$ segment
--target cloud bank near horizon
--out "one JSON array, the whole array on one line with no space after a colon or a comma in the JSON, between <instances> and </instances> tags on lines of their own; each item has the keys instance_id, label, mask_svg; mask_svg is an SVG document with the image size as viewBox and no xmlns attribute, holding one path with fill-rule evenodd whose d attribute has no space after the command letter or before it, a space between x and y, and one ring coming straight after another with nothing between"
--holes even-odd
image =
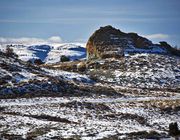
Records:
<instances>
[{"instance_id":1,"label":"cloud bank near horizon","mask_svg":"<svg viewBox=\"0 0 180 140\"><path fill-rule=\"evenodd\" d=\"M151 39L166 39L170 37L170 36L166 34L158 33L159 34L155 34L145 35L146 38Z\"/></svg>"},{"instance_id":2,"label":"cloud bank near horizon","mask_svg":"<svg viewBox=\"0 0 180 140\"><path fill-rule=\"evenodd\" d=\"M62 43L62 40L60 36L54 36L50 37L48 39L36 38L23 37L19 38L10 38L0 37L0 43L1 45L14 44L25 45L29 45L44 44L55 44Z\"/></svg>"},{"instance_id":3,"label":"cloud bank near horizon","mask_svg":"<svg viewBox=\"0 0 180 140\"><path fill-rule=\"evenodd\" d=\"M58 44L63 43L62 38L59 36L54 36L47 38L47 39L30 37L26 37L14 38L10 38L0 37L0 45L14 44L25 45L30 45L45 44ZM145 37L151 40L157 40L155 41L159 40L159 41L170 38L171 37L167 34L157 33L158 34L142 35ZM78 40L78 41L76 40L75 42L82 42L82 40ZM84 40L83 41L84 43Z\"/></svg>"}]
</instances>

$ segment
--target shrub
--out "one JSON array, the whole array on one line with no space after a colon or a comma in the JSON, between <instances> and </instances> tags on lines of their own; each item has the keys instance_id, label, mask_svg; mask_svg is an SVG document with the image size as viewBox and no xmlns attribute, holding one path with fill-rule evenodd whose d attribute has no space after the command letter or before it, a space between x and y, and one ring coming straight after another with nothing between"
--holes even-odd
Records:
<instances>
[{"instance_id":1,"label":"shrub","mask_svg":"<svg viewBox=\"0 0 180 140\"><path fill-rule=\"evenodd\" d=\"M44 63L44 61L43 63L41 59L35 59L34 62L34 64L39 65L45 64Z\"/></svg>"},{"instance_id":2,"label":"shrub","mask_svg":"<svg viewBox=\"0 0 180 140\"><path fill-rule=\"evenodd\" d=\"M64 55L62 55L60 59L61 62L65 62L70 61L69 57L68 57Z\"/></svg>"},{"instance_id":3,"label":"shrub","mask_svg":"<svg viewBox=\"0 0 180 140\"><path fill-rule=\"evenodd\" d=\"M6 56L11 57L18 57L18 55L14 53L13 49L8 45L7 44L6 51L5 52Z\"/></svg>"},{"instance_id":4,"label":"shrub","mask_svg":"<svg viewBox=\"0 0 180 140\"><path fill-rule=\"evenodd\" d=\"M9 83L4 79L0 79L0 85L3 85Z\"/></svg>"}]
</instances>

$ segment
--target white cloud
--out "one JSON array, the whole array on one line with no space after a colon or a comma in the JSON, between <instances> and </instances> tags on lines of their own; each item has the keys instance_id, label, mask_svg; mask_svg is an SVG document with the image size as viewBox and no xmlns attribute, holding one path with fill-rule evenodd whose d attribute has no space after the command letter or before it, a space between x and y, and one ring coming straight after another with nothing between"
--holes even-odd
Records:
<instances>
[{"instance_id":1,"label":"white cloud","mask_svg":"<svg viewBox=\"0 0 180 140\"><path fill-rule=\"evenodd\" d=\"M53 36L49 38L48 41L52 43L61 43L62 41L62 39L58 36Z\"/></svg>"},{"instance_id":2,"label":"white cloud","mask_svg":"<svg viewBox=\"0 0 180 140\"><path fill-rule=\"evenodd\" d=\"M151 39L165 39L169 38L169 35L165 34L162 34L161 33L157 34L145 35L146 38Z\"/></svg>"},{"instance_id":3,"label":"white cloud","mask_svg":"<svg viewBox=\"0 0 180 140\"><path fill-rule=\"evenodd\" d=\"M61 43L62 41L62 39L58 36L53 36L47 39L37 38L29 38L25 37L19 38L8 38L0 37L0 44L16 44L29 45L44 44L54 44Z\"/></svg>"}]
</instances>

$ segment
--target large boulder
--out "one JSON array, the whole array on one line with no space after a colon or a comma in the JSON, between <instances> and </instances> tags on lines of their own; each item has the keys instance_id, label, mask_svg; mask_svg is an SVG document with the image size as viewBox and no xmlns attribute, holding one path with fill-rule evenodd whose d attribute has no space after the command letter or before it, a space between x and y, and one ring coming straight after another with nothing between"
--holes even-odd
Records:
<instances>
[{"instance_id":1,"label":"large boulder","mask_svg":"<svg viewBox=\"0 0 180 140\"><path fill-rule=\"evenodd\" d=\"M138 48L145 48L152 45L152 42L145 38L138 35L139 34L133 33L125 33L109 25L108 26L102 27L99 28L101 29L96 30L89 39L86 45L87 53L87 58L89 59L100 58L115 57L119 57L123 56L125 48L132 47L132 46Z\"/></svg>"}]
</instances>

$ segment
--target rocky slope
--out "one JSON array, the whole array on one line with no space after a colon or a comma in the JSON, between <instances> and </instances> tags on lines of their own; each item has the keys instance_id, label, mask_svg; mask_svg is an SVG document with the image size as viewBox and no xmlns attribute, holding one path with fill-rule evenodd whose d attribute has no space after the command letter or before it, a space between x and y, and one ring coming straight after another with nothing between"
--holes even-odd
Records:
<instances>
[{"instance_id":1,"label":"rocky slope","mask_svg":"<svg viewBox=\"0 0 180 140\"><path fill-rule=\"evenodd\" d=\"M180 58L176 56L168 55L145 53L140 53L142 54L136 53L138 54L129 54L123 57L119 58L109 58L84 61L71 62L61 63L50 65L45 66L52 69L62 69L67 71L76 72L87 75L96 82L113 86L113 87L118 86L130 88L149 89L173 90L179 92L180 92Z\"/></svg>"},{"instance_id":2,"label":"rocky slope","mask_svg":"<svg viewBox=\"0 0 180 140\"><path fill-rule=\"evenodd\" d=\"M180 58L175 56L162 55L152 54L134 54L136 55L132 55L126 56L120 59L111 58L103 59L104 60L89 61L87 64L88 69L87 67L86 73L92 77L94 79L99 82L111 84L115 86L116 85L125 87L144 88L152 89L155 88L170 89L174 89L178 90L180 86Z\"/></svg>"},{"instance_id":3,"label":"rocky slope","mask_svg":"<svg viewBox=\"0 0 180 140\"><path fill-rule=\"evenodd\" d=\"M0 94L1 98L5 96L15 96L13 97L20 96L26 94L28 95L26 96L41 96L45 95L56 94L60 96L68 90L73 88L75 85L71 83L74 81L86 83L90 83L92 82L86 75L82 75L75 73L71 73L59 70L58 71L54 70L50 70L41 68L37 66L20 60L13 56L7 56L7 54L2 52L0 52L0 74L1 72L0 79Z\"/></svg>"}]
</instances>

